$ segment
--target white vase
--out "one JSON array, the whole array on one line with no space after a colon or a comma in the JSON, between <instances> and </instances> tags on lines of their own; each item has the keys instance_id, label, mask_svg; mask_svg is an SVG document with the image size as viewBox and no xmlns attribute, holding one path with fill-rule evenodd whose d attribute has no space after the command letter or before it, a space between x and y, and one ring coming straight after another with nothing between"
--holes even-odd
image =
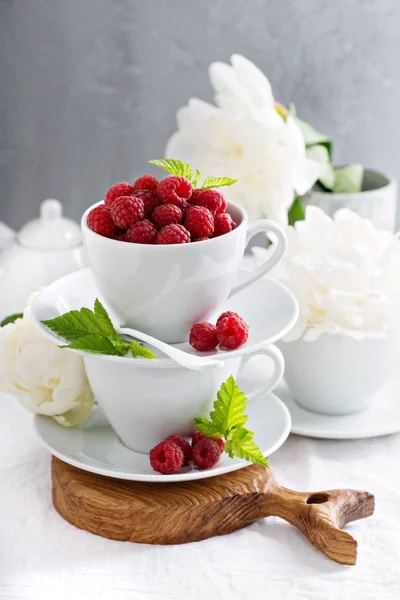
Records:
<instances>
[{"instance_id":1,"label":"white vase","mask_svg":"<svg viewBox=\"0 0 400 600\"><path fill-rule=\"evenodd\" d=\"M381 173L369 169L365 169L363 183L363 188L361 192L355 193L334 193L322 191L315 189L309 191L302 199L305 205L313 205L317 206L332 217L336 211L342 208L346 208L350 209L360 216L368 219L379 229L383 229L395 231L396 225L397 199L397 182L387 177Z\"/></svg>"}]
</instances>

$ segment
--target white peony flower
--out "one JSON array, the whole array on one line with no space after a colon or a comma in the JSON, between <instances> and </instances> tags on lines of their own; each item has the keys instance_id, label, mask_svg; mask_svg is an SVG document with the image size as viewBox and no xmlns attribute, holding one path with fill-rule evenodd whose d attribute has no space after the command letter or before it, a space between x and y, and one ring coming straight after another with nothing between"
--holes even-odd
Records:
<instances>
[{"instance_id":1,"label":"white peony flower","mask_svg":"<svg viewBox=\"0 0 400 600\"><path fill-rule=\"evenodd\" d=\"M298 323L286 339L296 339L303 337L307 340L316 339L322 332L347 333L361 339L366 334L377 334L400 328L400 240L391 233L376 230L371 222L358 216L348 209L340 209L332 219L317 207L309 206L306 210L306 219L295 223L294 227L287 227L288 249L282 261L271 271L270 276L284 283L295 295L300 305L300 315ZM253 248L257 262L262 262L270 251L262 248Z\"/></svg>"},{"instance_id":2,"label":"white peony flower","mask_svg":"<svg viewBox=\"0 0 400 600\"><path fill-rule=\"evenodd\" d=\"M33 413L51 416L64 426L74 426L85 420L92 410L94 399L87 379L82 357L70 351L61 349L45 339L33 325L30 315L30 305L36 295L32 295L21 319L0 329L0 391L15 395L24 407Z\"/></svg>"},{"instance_id":3,"label":"white peony flower","mask_svg":"<svg viewBox=\"0 0 400 600\"><path fill-rule=\"evenodd\" d=\"M301 195L308 191L319 177L320 169L318 163L306 157L304 138L294 118L289 114L283 118L278 112L268 79L254 64L242 56L234 54L231 58L232 66L219 62L212 63L209 68L209 76L215 91L216 107L197 99L191 99L186 107L179 110L177 114L178 131L168 141L165 154L168 158L180 159L191 164L206 176L226 176L239 180L229 190L229 198L242 205L251 219L266 217L276 220L283 224L287 224L287 212L293 201L295 192Z\"/></svg>"}]
</instances>

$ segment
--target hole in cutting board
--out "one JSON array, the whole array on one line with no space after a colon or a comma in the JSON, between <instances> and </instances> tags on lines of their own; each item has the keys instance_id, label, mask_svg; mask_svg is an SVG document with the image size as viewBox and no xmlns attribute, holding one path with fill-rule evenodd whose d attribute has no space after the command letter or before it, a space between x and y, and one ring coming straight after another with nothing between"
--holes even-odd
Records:
<instances>
[{"instance_id":1,"label":"hole in cutting board","mask_svg":"<svg viewBox=\"0 0 400 600\"><path fill-rule=\"evenodd\" d=\"M326 502L330 499L326 493L315 493L308 497L308 498L306 502L308 504L321 504Z\"/></svg>"}]
</instances>

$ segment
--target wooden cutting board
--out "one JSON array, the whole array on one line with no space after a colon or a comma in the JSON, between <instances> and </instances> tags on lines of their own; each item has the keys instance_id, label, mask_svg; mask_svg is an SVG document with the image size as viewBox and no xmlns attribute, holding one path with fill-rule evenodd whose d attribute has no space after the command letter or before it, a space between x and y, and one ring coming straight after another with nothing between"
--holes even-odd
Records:
<instances>
[{"instance_id":1,"label":"wooden cutting board","mask_svg":"<svg viewBox=\"0 0 400 600\"><path fill-rule=\"evenodd\" d=\"M52 468L53 503L60 515L69 522L79 528L115 540L154 544L178 544L202 540L212 536L227 534L269 516L281 517L299 529L312 544L333 560L346 565L355 565L357 555L357 543L350 534L340 529L347 523L370 516L374 510L374 496L368 492L344 489L312 493L296 492L279 486L269 469L254 465L220 476L190 482L157 484L126 481L90 473L71 466L53 457Z\"/></svg>"}]
</instances>

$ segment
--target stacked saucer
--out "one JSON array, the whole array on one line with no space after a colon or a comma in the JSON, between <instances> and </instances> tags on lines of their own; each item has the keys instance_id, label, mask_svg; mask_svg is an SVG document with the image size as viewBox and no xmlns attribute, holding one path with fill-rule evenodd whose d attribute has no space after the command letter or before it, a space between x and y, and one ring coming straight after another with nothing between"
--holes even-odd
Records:
<instances>
[{"instance_id":1,"label":"stacked saucer","mask_svg":"<svg viewBox=\"0 0 400 600\"><path fill-rule=\"evenodd\" d=\"M223 456L218 464L210 470L202 471L184 467L177 473L167 477L152 471L147 454L152 447L170 434L189 435L193 432L193 417L209 414L221 383L231 375L236 378L249 400L249 425L263 454L268 456L284 442L290 431L290 415L284 404L271 392L282 378L284 365L281 353L273 344L291 329L298 317L297 303L291 293L280 284L263 276L278 262L284 251L285 239L280 229L270 221L262 220L248 226L245 212L232 202L227 209L238 226L232 231L220 237L193 244L153 246L127 243L103 237L90 230L86 222L88 210L83 217L82 226L86 249L91 267L58 280L39 295L32 309L32 317L45 336L55 344L62 345L64 341L41 324L71 310L92 306L96 298L102 300L115 325L133 327L194 356L203 356L188 344L189 330L195 322L214 319L225 310L238 312L249 325L249 339L240 349L229 351L217 350L204 354L216 362L213 370L201 371L184 368L157 350L157 359L96 355L81 351L98 407L87 421L74 429L64 429L52 420L42 416L36 416L36 427L40 437L52 453L64 461L86 470L118 478L147 481L172 481L204 478L238 469L248 465L247 461ZM244 250L251 237L261 231L272 232L277 240L275 253L255 271L240 271ZM260 386L252 385L245 376L249 361L256 356L265 358L265 375Z\"/></svg>"}]
</instances>

